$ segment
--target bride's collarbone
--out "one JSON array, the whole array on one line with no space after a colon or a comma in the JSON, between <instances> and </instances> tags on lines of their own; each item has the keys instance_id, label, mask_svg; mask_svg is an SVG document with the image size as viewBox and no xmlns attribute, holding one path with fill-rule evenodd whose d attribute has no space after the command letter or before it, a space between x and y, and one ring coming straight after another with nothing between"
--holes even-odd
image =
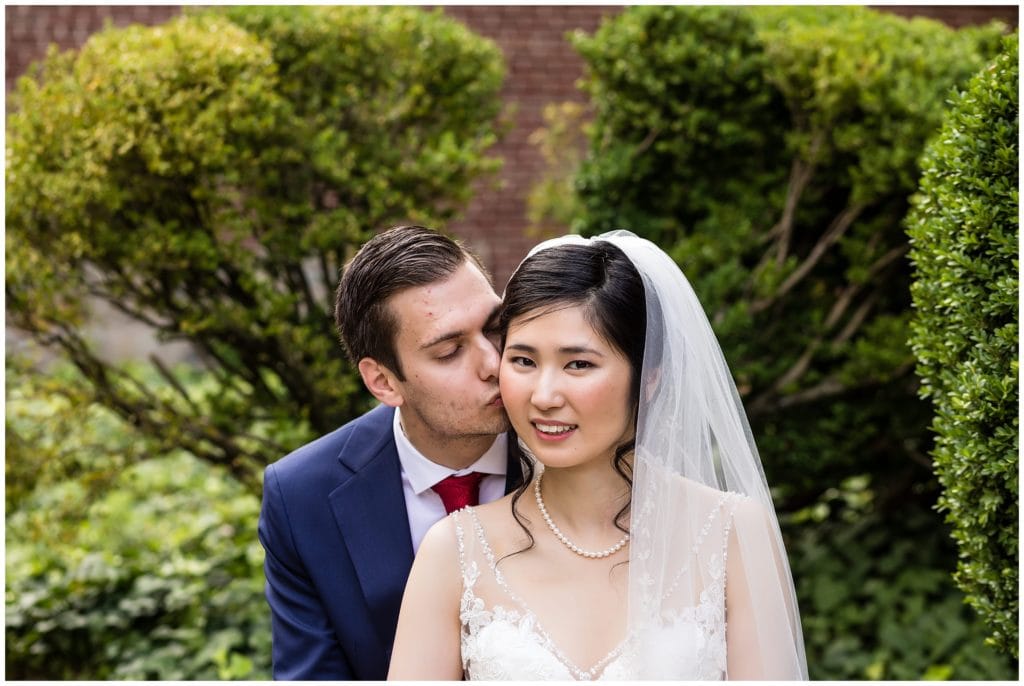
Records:
<instances>
[{"instance_id":1,"label":"bride's collarbone","mask_svg":"<svg viewBox=\"0 0 1024 686\"><path fill-rule=\"evenodd\" d=\"M533 541L510 516L503 522L496 518L480 519L499 575L477 586L476 591L490 608L501 607L519 612L525 622L532 616L538 624L537 630L565 653L567 659L586 668L597 664L615 648L622 645L626 625L627 569L628 554L621 552L608 558L590 559L571 553L545 529L537 529L536 524L528 529L533 535Z\"/></svg>"},{"instance_id":2,"label":"bride's collarbone","mask_svg":"<svg viewBox=\"0 0 1024 686\"><path fill-rule=\"evenodd\" d=\"M588 603L618 597L625 598L628 575L628 567L625 555L601 559L590 559L571 554L567 555L561 550L544 542L538 542L533 548L523 553L507 557L497 564L508 584L514 587L522 587L523 592L533 597L544 597L544 603L561 598L570 599L575 602Z\"/></svg>"}]
</instances>

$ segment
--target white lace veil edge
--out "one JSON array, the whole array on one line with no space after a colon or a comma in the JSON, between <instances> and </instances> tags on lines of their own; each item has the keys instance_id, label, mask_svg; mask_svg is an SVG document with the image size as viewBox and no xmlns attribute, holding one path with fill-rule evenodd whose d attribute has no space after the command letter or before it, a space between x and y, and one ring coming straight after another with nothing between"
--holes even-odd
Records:
<instances>
[{"instance_id":1,"label":"white lace veil edge","mask_svg":"<svg viewBox=\"0 0 1024 686\"><path fill-rule=\"evenodd\" d=\"M648 632L684 616L705 622L714 631L713 607L725 604L726 654L719 657L726 676L732 679L806 680L806 660L793 582L772 500L742 403L716 337L699 300L679 267L658 246L627 231L614 231L589 239L572 234L540 243L529 254L555 246L597 240L610 242L624 252L644 280L647 314L645 357L642 370L634 466L630 528L629 631L640 637L666 635ZM665 659L666 650L684 661L691 647L667 646L653 638L641 638L640 646L651 654L640 662L652 671L643 678L658 678L660 669L672 671Z\"/></svg>"}]
</instances>

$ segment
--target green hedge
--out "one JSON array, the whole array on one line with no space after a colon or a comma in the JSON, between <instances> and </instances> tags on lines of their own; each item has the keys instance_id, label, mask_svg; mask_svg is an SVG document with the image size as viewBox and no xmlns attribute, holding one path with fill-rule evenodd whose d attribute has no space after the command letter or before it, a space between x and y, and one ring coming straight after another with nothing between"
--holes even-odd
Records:
<instances>
[{"instance_id":1,"label":"green hedge","mask_svg":"<svg viewBox=\"0 0 1024 686\"><path fill-rule=\"evenodd\" d=\"M394 222L413 221L443 225L469 197L473 182L499 165L484 155L497 138L503 65L499 48L439 12L410 7L358 6L304 7L261 6L198 10L157 27L110 28L92 36L79 52L54 52L20 80L8 103L6 187L6 296L9 321L72 361L89 381L93 396L168 449L179 447L226 469L256 492L262 467L314 435L327 432L367 408L370 402L335 337L331 303L339 268L372 233ZM163 374L180 392L158 398L149 385L111 365L86 335L87 297L97 298L156 330L161 339L189 342L215 390L194 398L169 370Z\"/></svg>"},{"instance_id":2,"label":"green hedge","mask_svg":"<svg viewBox=\"0 0 1024 686\"><path fill-rule=\"evenodd\" d=\"M56 369L46 376L27 376L8 359L6 418L8 494L5 547L5 672L8 679L162 680L266 679L270 677L270 619L263 593L262 550L255 535L260 500L223 471L182 453L161 454L108 409L63 394L82 380L72 370Z\"/></svg>"},{"instance_id":3,"label":"green hedge","mask_svg":"<svg viewBox=\"0 0 1024 686\"><path fill-rule=\"evenodd\" d=\"M586 234L627 227L666 247L692 280L715 326L754 425L772 482L786 486L786 497L800 505L843 478L867 472L892 473L899 479L926 477L928 409L917 397L908 333L910 279L902 221L919 175L917 161L929 135L937 130L949 88L965 82L997 51L1001 26L955 31L934 21L905 19L859 7L643 7L630 8L606 22L592 37L577 33L573 41L587 64L584 85L594 111L588 155L576 176L575 229Z\"/></svg>"},{"instance_id":4,"label":"green hedge","mask_svg":"<svg viewBox=\"0 0 1024 686\"><path fill-rule=\"evenodd\" d=\"M949 580L955 554L947 529L937 526L932 506L910 499L896 516L875 508L875 491L867 477L853 477L828 490L815 506L782 519L787 533L787 549L796 583L811 678L817 680L1011 680L1017 677L1016 665L985 644L986 631Z\"/></svg>"},{"instance_id":5,"label":"green hedge","mask_svg":"<svg viewBox=\"0 0 1024 686\"><path fill-rule=\"evenodd\" d=\"M925 152L920 192L908 221L916 279L911 290L916 310L912 342L925 398L931 398L935 408L934 467L943 487L940 509L946 512L961 553L956 578L971 604L991 626L993 641L1002 649L1018 656L1019 470L1019 326L1018 315L1019 281L1019 102L1018 34L1006 38L1001 56L953 96L943 126Z\"/></svg>"}]
</instances>

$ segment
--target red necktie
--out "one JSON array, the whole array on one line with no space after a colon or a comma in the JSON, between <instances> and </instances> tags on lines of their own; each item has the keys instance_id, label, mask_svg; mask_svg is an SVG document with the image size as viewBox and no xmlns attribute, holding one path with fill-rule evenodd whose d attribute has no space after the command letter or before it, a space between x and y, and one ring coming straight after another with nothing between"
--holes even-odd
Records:
<instances>
[{"instance_id":1,"label":"red necktie","mask_svg":"<svg viewBox=\"0 0 1024 686\"><path fill-rule=\"evenodd\" d=\"M462 476L452 475L431 487L441 497L447 515L468 505L473 506L479 504L479 485L485 474L476 472L471 472Z\"/></svg>"}]
</instances>

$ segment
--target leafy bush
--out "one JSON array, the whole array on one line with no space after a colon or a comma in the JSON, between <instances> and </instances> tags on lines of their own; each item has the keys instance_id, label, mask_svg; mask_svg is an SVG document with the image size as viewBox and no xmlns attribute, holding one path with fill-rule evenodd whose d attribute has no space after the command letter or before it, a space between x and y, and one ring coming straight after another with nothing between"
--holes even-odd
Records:
<instances>
[{"instance_id":1,"label":"leafy bush","mask_svg":"<svg viewBox=\"0 0 1024 686\"><path fill-rule=\"evenodd\" d=\"M867 472L891 474L894 485L927 478L927 408L917 399L912 356L908 346L909 270L902 259L908 247L901 223L918 176L917 160L928 136L938 128L946 92L969 78L997 49L1001 26L956 31L926 19L910 21L860 7L643 7L630 8L606 22L592 37L577 33L573 41L588 65L584 84L594 111L588 156L576 176L575 230L586 234L627 227L665 247L691 278L715 326L749 412L770 478L788 508L799 507L842 478Z\"/></svg>"},{"instance_id":2,"label":"leafy bush","mask_svg":"<svg viewBox=\"0 0 1024 686\"><path fill-rule=\"evenodd\" d=\"M1018 348L1019 85L1018 35L1006 38L1002 55L954 96L941 130L925 151L920 192L908 221L916 279L911 290L917 313L912 323L912 344L922 382L921 393L935 404L934 468L945 490L938 505L945 511L961 553L956 578L971 604L991 626L995 644L1018 656L1019 489Z\"/></svg>"},{"instance_id":3,"label":"leafy bush","mask_svg":"<svg viewBox=\"0 0 1024 686\"><path fill-rule=\"evenodd\" d=\"M240 492L237 484L190 456L147 461L128 470L98 502L58 521L53 512L84 503L80 485L72 482L41 488L26 508L7 517L6 566L7 592L5 636L7 677L18 679L190 679L269 678L270 656L269 616L263 596L262 553L255 532L260 503L252 494Z\"/></svg>"},{"instance_id":4,"label":"leafy bush","mask_svg":"<svg viewBox=\"0 0 1024 686\"><path fill-rule=\"evenodd\" d=\"M536 130L529 136L529 142L538 148L546 168L539 179L532 184L527 199L528 234L536 237L549 238L562 234L575 218L575 207L573 201L573 175L581 163L585 146L586 110L584 105L573 101L546 105L542 113L544 127Z\"/></svg>"},{"instance_id":5,"label":"leafy bush","mask_svg":"<svg viewBox=\"0 0 1024 686\"><path fill-rule=\"evenodd\" d=\"M151 447L111 411L96 404L72 404L51 390L73 388L79 378L59 369L52 378L23 379L8 370L7 439L33 449L7 452L7 468L19 497L8 501L6 520L6 676L15 679L194 679L269 678L270 618L262 594L262 550L255 535L260 501L222 470L180 452L170 455L153 454L134 465ZM21 476L34 467L38 470L34 486Z\"/></svg>"},{"instance_id":6,"label":"leafy bush","mask_svg":"<svg viewBox=\"0 0 1024 686\"><path fill-rule=\"evenodd\" d=\"M93 36L78 53L52 53L18 84L7 119L6 292L9 321L70 359L88 380L92 397L133 423L162 449L180 448L223 467L257 492L261 468L313 435L328 431L368 407L369 399L334 338L331 299L340 265L377 229L402 219L441 224L468 198L472 181L498 164L483 155L495 140L503 66L498 48L439 13L407 7L336 6L332 7L240 7L200 11L157 27L111 28ZM213 388L201 398L191 396L177 374L156 365L174 393L157 396L150 384L108 363L83 332L90 298L98 298L156 330L161 339L191 342Z\"/></svg>"},{"instance_id":7,"label":"leafy bush","mask_svg":"<svg viewBox=\"0 0 1024 686\"><path fill-rule=\"evenodd\" d=\"M81 376L65 366L57 365L46 375L33 373L31 362L21 357L9 356L5 358L5 511L9 514L21 508L39 486L78 479L88 492L94 493L107 487L120 471L140 458L149 449L122 420L108 410L89 404L89 390L83 388ZM64 509L54 515L59 519Z\"/></svg>"},{"instance_id":8,"label":"leafy bush","mask_svg":"<svg viewBox=\"0 0 1024 686\"><path fill-rule=\"evenodd\" d=\"M788 551L795 576L811 679L818 680L942 680L1015 679L1016 667L985 643L986 632L952 586L950 577L954 556L948 532L937 526L929 503L910 501L897 518L882 515L875 507L876 488L869 476L858 476L827 490L815 505L789 516L784 523L789 534Z\"/></svg>"}]
</instances>

